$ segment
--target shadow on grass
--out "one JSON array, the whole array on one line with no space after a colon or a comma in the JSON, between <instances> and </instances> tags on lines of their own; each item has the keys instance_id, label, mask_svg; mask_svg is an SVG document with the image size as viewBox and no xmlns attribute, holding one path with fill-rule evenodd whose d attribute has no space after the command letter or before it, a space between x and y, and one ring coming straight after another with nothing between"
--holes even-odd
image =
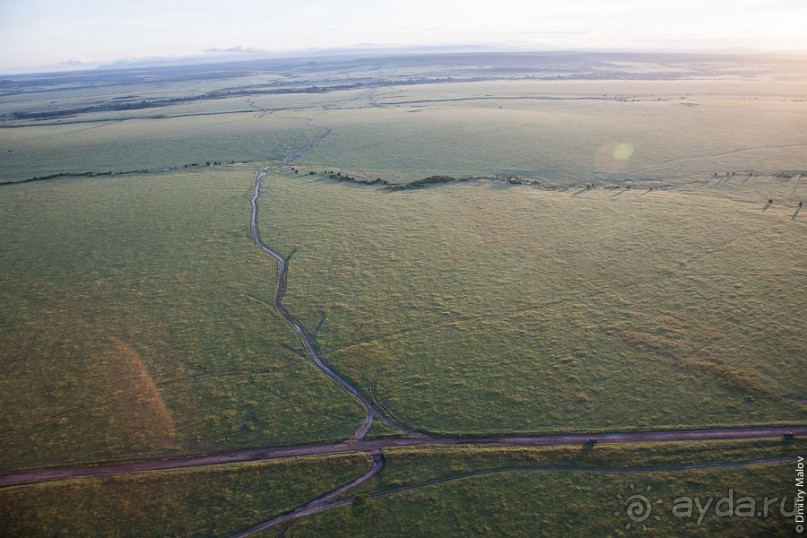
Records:
<instances>
[{"instance_id":1,"label":"shadow on grass","mask_svg":"<svg viewBox=\"0 0 807 538\"><path fill-rule=\"evenodd\" d=\"M587 442L582 444L577 454L577 460L588 460L592 455L595 448L595 444Z\"/></svg>"},{"instance_id":2,"label":"shadow on grass","mask_svg":"<svg viewBox=\"0 0 807 538\"><path fill-rule=\"evenodd\" d=\"M279 346L302 358L307 360L310 358L305 351L296 348L292 346L285 343L280 343Z\"/></svg>"},{"instance_id":3,"label":"shadow on grass","mask_svg":"<svg viewBox=\"0 0 807 538\"><path fill-rule=\"evenodd\" d=\"M320 318L318 322L312 330L312 335L316 335L326 320L326 314L323 310L320 313Z\"/></svg>"},{"instance_id":4,"label":"shadow on grass","mask_svg":"<svg viewBox=\"0 0 807 538\"><path fill-rule=\"evenodd\" d=\"M791 217L791 221L795 220L798 216L801 210L801 206L799 206L796 210Z\"/></svg>"}]
</instances>

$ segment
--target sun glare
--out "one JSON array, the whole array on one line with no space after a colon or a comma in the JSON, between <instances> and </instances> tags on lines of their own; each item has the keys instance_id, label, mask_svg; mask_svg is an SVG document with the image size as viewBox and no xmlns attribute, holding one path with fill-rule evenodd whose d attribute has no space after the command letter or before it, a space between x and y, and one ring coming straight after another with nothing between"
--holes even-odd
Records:
<instances>
[{"instance_id":1,"label":"sun glare","mask_svg":"<svg viewBox=\"0 0 807 538\"><path fill-rule=\"evenodd\" d=\"M613 156L615 160L622 161L626 161L633 155L634 151L634 146L629 143L621 143L616 146L613 152Z\"/></svg>"}]
</instances>

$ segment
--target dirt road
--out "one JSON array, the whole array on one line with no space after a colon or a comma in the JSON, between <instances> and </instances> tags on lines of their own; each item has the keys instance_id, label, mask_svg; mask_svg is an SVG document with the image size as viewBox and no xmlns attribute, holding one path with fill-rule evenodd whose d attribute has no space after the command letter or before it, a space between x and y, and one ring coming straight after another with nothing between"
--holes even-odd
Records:
<instances>
[{"instance_id":1,"label":"dirt road","mask_svg":"<svg viewBox=\"0 0 807 538\"><path fill-rule=\"evenodd\" d=\"M482 437L450 438L446 437L381 439L377 440L351 440L338 443L249 449L192 458L154 461L75 468L53 469L18 473L0 476L0 487L51 481L80 477L114 475L156 471L305 456L333 454L351 452L376 452L391 447L446 446L462 445L515 447L522 446L549 446L584 445L593 437L599 444L656 443L679 441L731 440L748 439L781 439L788 430L798 437L807 436L807 425L796 426L750 427L738 428L678 430L616 433L588 433L509 437Z\"/></svg>"}]
</instances>

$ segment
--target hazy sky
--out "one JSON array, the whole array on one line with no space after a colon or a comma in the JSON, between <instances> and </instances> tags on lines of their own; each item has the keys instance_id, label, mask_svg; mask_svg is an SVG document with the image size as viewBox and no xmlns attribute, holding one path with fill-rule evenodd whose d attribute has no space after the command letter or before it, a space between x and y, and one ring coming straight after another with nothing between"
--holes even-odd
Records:
<instances>
[{"instance_id":1,"label":"hazy sky","mask_svg":"<svg viewBox=\"0 0 807 538\"><path fill-rule=\"evenodd\" d=\"M192 0L0 0L0 70L8 72L34 67L83 62L108 62L123 58L203 54L203 50L236 48L287 51L366 44L383 45L441 44L506 44L539 49L678 50L712 50L745 49L807 52L807 0L395 0L230 0L226 1Z\"/></svg>"}]
</instances>

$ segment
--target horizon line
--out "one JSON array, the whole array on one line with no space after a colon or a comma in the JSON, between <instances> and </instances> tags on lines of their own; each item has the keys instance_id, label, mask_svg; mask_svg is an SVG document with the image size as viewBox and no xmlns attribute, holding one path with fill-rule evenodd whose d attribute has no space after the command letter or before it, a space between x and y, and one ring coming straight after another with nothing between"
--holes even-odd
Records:
<instances>
[{"instance_id":1,"label":"horizon line","mask_svg":"<svg viewBox=\"0 0 807 538\"><path fill-rule=\"evenodd\" d=\"M417 54L421 55L490 53L495 54L635 54L654 55L721 56L806 57L807 50L785 49L760 49L729 47L717 49L662 49L651 47L646 49L632 48L565 48L537 45L533 47L508 44L457 44L405 45L363 44L340 47L282 50L270 50L246 48L236 46L224 49L210 48L195 54L130 57L125 57L114 60L95 62L91 61L81 62L65 61L54 65L4 68L0 65L0 77L58 74L73 74L108 69L133 69L146 64L163 64L158 67L188 63L203 65L246 62L260 60L301 59L332 56L367 55L398 55Z\"/></svg>"}]
</instances>

